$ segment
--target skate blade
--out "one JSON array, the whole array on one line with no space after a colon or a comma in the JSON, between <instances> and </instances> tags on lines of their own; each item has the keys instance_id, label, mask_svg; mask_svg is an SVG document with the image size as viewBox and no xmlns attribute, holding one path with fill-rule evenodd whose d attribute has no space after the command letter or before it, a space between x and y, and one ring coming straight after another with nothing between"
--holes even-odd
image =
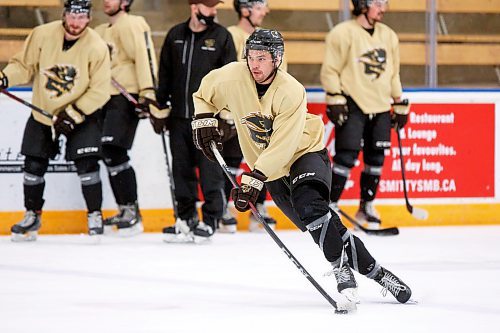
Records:
<instances>
[{"instance_id":1,"label":"skate blade","mask_svg":"<svg viewBox=\"0 0 500 333\"><path fill-rule=\"evenodd\" d=\"M197 244L206 244L211 242L212 236L208 237L196 236L195 234L194 239L194 243Z\"/></svg>"},{"instance_id":2,"label":"skate blade","mask_svg":"<svg viewBox=\"0 0 500 333\"><path fill-rule=\"evenodd\" d=\"M347 288L343 290L340 293L345 296L346 299L350 302L352 302L356 304L360 304L360 299L359 297L357 288Z\"/></svg>"},{"instance_id":3,"label":"skate blade","mask_svg":"<svg viewBox=\"0 0 500 333\"><path fill-rule=\"evenodd\" d=\"M335 300L337 304L337 308L336 312L340 312L344 314L347 313L352 313L357 311L357 306L355 302L352 302L348 300L342 293L338 300Z\"/></svg>"},{"instance_id":4,"label":"skate blade","mask_svg":"<svg viewBox=\"0 0 500 333\"><path fill-rule=\"evenodd\" d=\"M107 236L110 235L115 235L117 233L118 229L116 226L117 225L104 225L103 228L103 234Z\"/></svg>"},{"instance_id":5,"label":"skate blade","mask_svg":"<svg viewBox=\"0 0 500 333\"><path fill-rule=\"evenodd\" d=\"M11 241L14 242L32 242L37 240L38 231L31 231L23 234L13 233L11 233Z\"/></svg>"},{"instance_id":6,"label":"skate blade","mask_svg":"<svg viewBox=\"0 0 500 333\"><path fill-rule=\"evenodd\" d=\"M165 243L178 244L184 244L195 243L195 241L194 236L190 235L186 235L182 233L176 234L170 234L167 233L163 234L163 240Z\"/></svg>"},{"instance_id":7,"label":"skate blade","mask_svg":"<svg viewBox=\"0 0 500 333\"><path fill-rule=\"evenodd\" d=\"M237 232L237 226L235 225L229 225L219 224L219 228L217 230L218 234L219 233L233 234Z\"/></svg>"},{"instance_id":8,"label":"skate blade","mask_svg":"<svg viewBox=\"0 0 500 333\"><path fill-rule=\"evenodd\" d=\"M116 232L116 235L123 238L132 237L142 233L144 230L143 224L142 223L138 223L133 226L129 228L118 228Z\"/></svg>"},{"instance_id":9,"label":"skate blade","mask_svg":"<svg viewBox=\"0 0 500 333\"><path fill-rule=\"evenodd\" d=\"M89 241L89 244L92 245L99 245L101 243L102 239L102 235L100 234L95 234L93 235L89 235L86 237Z\"/></svg>"}]
</instances>

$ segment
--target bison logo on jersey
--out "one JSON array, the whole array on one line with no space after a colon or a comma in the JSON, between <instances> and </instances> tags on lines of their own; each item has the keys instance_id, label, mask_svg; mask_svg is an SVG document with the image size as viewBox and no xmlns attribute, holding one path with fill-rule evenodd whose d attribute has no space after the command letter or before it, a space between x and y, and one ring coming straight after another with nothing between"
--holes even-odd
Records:
<instances>
[{"instance_id":1,"label":"bison logo on jersey","mask_svg":"<svg viewBox=\"0 0 500 333\"><path fill-rule=\"evenodd\" d=\"M386 57L386 51L381 48L377 49L371 50L365 53L359 58L359 62L363 63L365 67L365 74L374 75L373 80L378 79L385 70L387 58Z\"/></svg>"},{"instance_id":2,"label":"bison logo on jersey","mask_svg":"<svg viewBox=\"0 0 500 333\"><path fill-rule=\"evenodd\" d=\"M259 112L253 112L241 119L241 123L247 126L251 137L255 144L261 149L265 149L269 144L272 133L273 117L270 115L263 115Z\"/></svg>"},{"instance_id":3,"label":"bison logo on jersey","mask_svg":"<svg viewBox=\"0 0 500 333\"><path fill-rule=\"evenodd\" d=\"M47 82L45 87L49 92L52 98L58 98L65 94L69 93L75 85L78 73L76 68L70 65L56 65L48 69L44 70L43 73L47 78Z\"/></svg>"}]
</instances>

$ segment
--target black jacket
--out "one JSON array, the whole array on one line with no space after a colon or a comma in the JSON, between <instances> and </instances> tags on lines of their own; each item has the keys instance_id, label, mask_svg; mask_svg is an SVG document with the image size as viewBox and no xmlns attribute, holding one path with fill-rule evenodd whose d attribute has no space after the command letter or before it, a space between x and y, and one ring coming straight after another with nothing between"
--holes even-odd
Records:
<instances>
[{"instance_id":1,"label":"black jacket","mask_svg":"<svg viewBox=\"0 0 500 333\"><path fill-rule=\"evenodd\" d=\"M157 95L158 102L163 105L169 100L172 104L172 111L170 116L191 119L194 113L192 94L197 91L203 77L214 69L222 67L226 64L237 60L236 52L232 38L227 29L216 23L201 32L195 33L190 30L188 21L172 27L166 37L162 47L159 65L159 84Z\"/></svg>"}]
</instances>

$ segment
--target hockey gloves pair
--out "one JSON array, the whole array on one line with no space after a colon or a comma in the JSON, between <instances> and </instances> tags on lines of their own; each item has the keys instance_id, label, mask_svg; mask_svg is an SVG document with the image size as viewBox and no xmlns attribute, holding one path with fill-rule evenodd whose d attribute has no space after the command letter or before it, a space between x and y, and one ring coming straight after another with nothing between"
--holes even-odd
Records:
<instances>
[{"instance_id":1,"label":"hockey gloves pair","mask_svg":"<svg viewBox=\"0 0 500 333\"><path fill-rule=\"evenodd\" d=\"M81 124L85 120L85 116L83 112L74 104L70 104L62 111L57 114L54 118L53 125L56 135L57 136L63 134L67 137L75 129L76 125Z\"/></svg>"},{"instance_id":2,"label":"hockey gloves pair","mask_svg":"<svg viewBox=\"0 0 500 333\"><path fill-rule=\"evenodd\" d=\"M6 75L0 69L0 90L2 90L8 88L8 79Z\"/></svg>"},{"instance_id":3,"label":"hockey gloves pair","mask_svg":"<svg viewBox=\"0 0 500 333\"><path fill-rule=\"evenodd\" d=\"M164 106L160 106L156 99L155 92L151 89L147 89L140 92L138 102L136 109L140 110L141 113L149 114L149 118L152 125L153 129L156 134L160 134L167 130L167 120L171 110L170 101Z\"/></svg>"},{"instance_id":4,"label":"hockey gloves pair","mask_svg":"<svg viewBox=\"0 0 500 333\"><path fill-rule=\"evenodd\" d=\"M218 119L214 118L214 114L210 113L206 113L204 114L199 114L195 115L194 119L191 123L193 132L193 140L195 145L197 149L201 150L208 159L212 161L217 161L211 147L210 143L214 141L218 150L222 152L222 137L218 127Z\"/></svg>"},{"instance_id":5,"label":"hockey gloves pair","mask_svg":"<svg viewBox=\"0 0 500 333\"><path fill-rule=\"evenodd\" d=\"M231 191L231 196L234 202L235 207L239 212L244 212L250 209L250 202L254 207L256 204L256 202L267 178L258 170L255 170L251 172L243 172L241 180L241 184L239 188L233 188Z\"/></svg>"},{"instance_id":6,"label":"hockey gloves pair","mask_svg":"<svg viewBox=\"0 0 500 333\"><path fill-rule=\"evenodd\" d=\"M400 101L393 104L393 111L391 115L391 123L392 127L396 130L402 129L406 124L408 119L409 109L409 103L408 99L405 99Z\"/></svg>"},{"instance_id":7,"label":"hockey gloves pair","mask_svg":"<svg viewBox=\"0 0 500 333\"><path fill-rule=\"evenodd\" d=\"M340 94L333 94L335 95L327 94L327 105L326 114L330 120L334 125L339 127L343 125L347 120L349 111L347 105L347 101L345 96Z\"/></svg>"}]
</instances>

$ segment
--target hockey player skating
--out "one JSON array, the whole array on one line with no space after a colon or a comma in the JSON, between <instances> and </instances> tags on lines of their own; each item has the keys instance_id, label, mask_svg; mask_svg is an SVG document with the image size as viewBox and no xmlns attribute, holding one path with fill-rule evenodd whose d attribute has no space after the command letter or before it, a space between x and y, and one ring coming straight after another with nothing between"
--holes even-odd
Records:
<instances>
[{"instance_id":1,"label":"hockey player skating","mask_svg":"<svg viewBox=\"0 0 500 333\"><path fill-rule=\"evenodd\" d=\"M66 0L62 20L35 27L26 40L23 51L13 57L0 75L1 88L23 84L33 81L33 103L55 116L52 121L38 113L33 112L26 124L22 143L21 152L25 156L24 165L24 203L26 210L24 219L11 227L12 241L36 240L37 233L41 226L41 213L44 202L43 195L45 184L44 176L48 168L49 160L58 154L59 140L54 140L51 131L51 125L57 134L66 136L66 159L74 161L81 182L81 186L88 212L88 232L91 236L103 234L101 207L102 201L102 193L98 162L101 151L101 137L100 108L109 100L110 65L108 48L96 32L88 27L91 17L91 1L75 0Z\"/></svg>"},{"instance_id":2,"label":"hockey player skating","mask_svg":"<svg viewBox=\"0 0 500 333\"><path fill-rule=\"evenodd\" d=\"M190 10L190 19L175 26L168 33L162 47L159 68L159 84L157 95L160 106L171 102L172 110L166 121L169 132L173 177L178 216L176 224L163 230L166 241L192 241L195 236L200 239L208 239L216 231L216 223L222 216L224 204L224 180L222 172L216 163L211 162L199 151L195 148L192 138L190 122L194 113L192 95L198 88L202 78L211 70L236 60L236 54L231 36L226 29L214 21L219 0L189 0ZM198 198L198 181L205 200L201 208L203 222L199 221L196 205ZM199 171L199 178L196 172L197 167Z\"/></svg>"},{"instance_id":3,"label":"hockey player skating","mask_svg":"<svg viewBox=\"0 0 500 333\"><path fill-rule=\"evenodd\" d=\"M108 45L111 53L111 70L113 79L126 89L139 102L137 106L128 101L116 88L111 87L111 98L103 109L104 122L102 139L103 155L104 161L107 167L110 183L118 208L118 214L104 220L105 233L116 233L121 236L132 236L143 231L142 220L137 199L137 184L135 172L129 161L128 150L132 147L139 120L139 116L135 109L143 109L152 117L157 118L158 134L162 131L162 122L168 113L168 109L161 110L156 102L153 79L150 71L145 38L145 31L150 39L150 28L143 17L128 14L133 0L104 0L103 5L104 12L108 17L108 22L97 27L96 30Z\"/></svg>"},{"instance_id":4,"label":"hockey player skating","mask_svg":"<svg viewBox=\"0 0 500 333\"><path fill-rule=\"evenodd\" d=\"M238 15L238 24L227 27L235 44L238 60L245 61L244 56L244 50L246 41L251 34L262 25L263 20L269 11L266 0L234 0L233 4L235 10ZM224 148L222 155L235 176L242 161L243 157L234 126L234 122L229 112L221 111L219 115L222 120L219 125L224 134L228 133L234 133L234 135L224 135ZM236 232L237 221L226 205L223 216L219 224L219 230L222 232L227 232L231 233ZM276 220L270 216L265 205L267 193L267 189L264 187L259 196L256 207L262 216L273 230L276 225ZM251 213L250 216L249 231L262 231L261 225ZM229 199L232 186L230 181L226 179L225 185L226 203ZM280 70L287 70L282 63Z\"/></svg>"},{"instance_id":5,"label":"hockey player skating","mask_svg":"<svg viewBox=\"0 0 500 333\"><path fill-rule=\"evenodd\" d=\"M247 63L235 62L213 71L203 79L199 89L194 95L195 115L192 125L195 144L210 160L215 158L210 144L213 140L221 151L222 147L216 114L227 109L234 117L239 140L244 157L252 171L243 173L240 188L231 190L236 209L243 212L249 210L251 202L254 206L257 198L265 183L276 204L283 212L300 230L309 232L322 251L327 261L331 263L337 282L337 289L354 303L357 299L357 284L350 267L381 285L384 291L390 291L399 302L406 303L412 294L410 288L396 276L378 263L367 250L362 241L343 226L337 214L329 208L329 193L331 182L331 165L323 142L324 128L321 118L307 112L306 92L303 86L290 75L278 70L284 51L283 40L278 31L261 29L253 33L246 42L246 55Z\"/></svg>"},{"instance_id":6,"label":"hockey player skating","mask_svg":"<svg viewBox=\"0 0 500 333\"><path fill-rule=\"evenodd\" d=\"M381 220L373 205L376 196L384 161L384 150L390 147L390 134L391 126L404 127L407 121L408 107L401 104L394 106L394 111L391 116L391 99L397 104L401 101L402 89L399 72L399 45L396 33L386 25L380 22L387 8L387 0L353 0L353 11L354 19L339 24L326 36L326 49L324 61L321 70L321 82L327 94L327 115L335 126L335 150L332 183L330 197L335 210L351 170L354 166L361 149L363 150L364 169L360 178L360 207L355 217L369 228L380 229Z\"/></svg>"}]
</instances>

